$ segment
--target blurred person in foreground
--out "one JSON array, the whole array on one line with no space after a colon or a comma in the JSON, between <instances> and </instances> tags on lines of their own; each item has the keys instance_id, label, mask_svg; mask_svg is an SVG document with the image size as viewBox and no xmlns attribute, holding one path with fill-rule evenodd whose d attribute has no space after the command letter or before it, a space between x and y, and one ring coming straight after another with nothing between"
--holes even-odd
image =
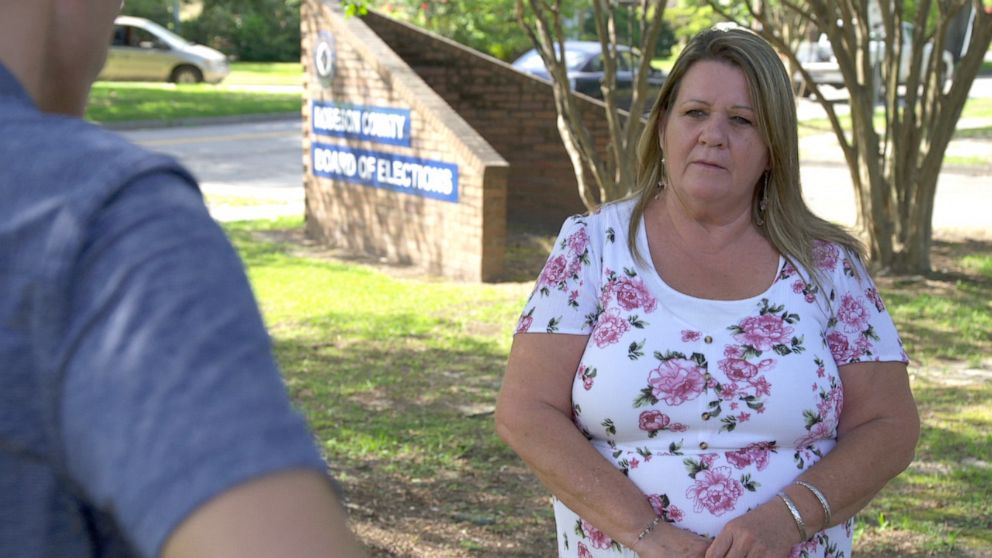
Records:
<instances>
[{"instance_id":1,"label":"blurred person in foreground","mask_svg":"<svg viewBox=\"0 0 992 558\"><path fill-rule=\"evenodd\" d=\"M205 208L194 179L172 159L146 151L81 120L91 83L103 64L120 0L0 0L0 357L4 385L0 393L0 556L331 557L360 557L305 421L292 409L271 352L269 341L238 257Z\"/></svg>"},{"instance_id":2,"label":"blurred person in foreground","mask_svg":"<svg viewBox=\"0 0 992 558\"><path fill-rule=\"evenodd\" d=\"M788 75L773 49L756 34L740 28L714 28L695 37L679 57L655 103L640 143L636 195L568 219L519 321L497 409L497 430L553 493L559 556L724 557L851 556L853 516L891 479L911 463L920 425L907 376L907 359L893 323L862 261L863 246L846 231L813 215L801 197L796 114Z\"/></svg>"}]
</instances>

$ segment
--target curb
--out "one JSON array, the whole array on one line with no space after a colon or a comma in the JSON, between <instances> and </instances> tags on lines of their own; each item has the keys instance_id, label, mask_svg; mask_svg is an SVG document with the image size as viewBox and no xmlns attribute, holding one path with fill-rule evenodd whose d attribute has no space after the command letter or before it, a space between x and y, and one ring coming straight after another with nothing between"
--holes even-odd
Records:
<instances>
[{"instance_id":1,"label":"curb","mask_svg":"<svg viewBox=\"0 0 992 558\"><path fill-rule=\"evenodd\" d=\"M106 129L114 131L130 131L144 129L155 129L179 127L186 127L258 122L280 121L300 119L301 115L299 111L291 112L269 113L207 117L182 118L171 120L144 120L111 122L103 123L97 122L93 123Z\"/></svg>"}]
</instances>

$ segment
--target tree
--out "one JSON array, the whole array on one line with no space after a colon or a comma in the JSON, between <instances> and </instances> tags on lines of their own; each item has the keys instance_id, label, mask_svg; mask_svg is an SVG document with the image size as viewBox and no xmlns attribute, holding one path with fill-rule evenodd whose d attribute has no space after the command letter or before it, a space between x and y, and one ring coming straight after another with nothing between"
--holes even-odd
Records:
<instances>
[{"instance_id":1,"label":"tree","mask_svg":"<svg viewBox=\"0 0 992 558\"><path fill-rule=\"evenodd\" d=\"M190 38L218 49L241 60L260 61L298 61L300 56L300 0L201 0L202 11L196 19L187 22L184 34Z\"/></svg>"},{"instance_id":2,"label":"tree","mask_svg":"<svg viewBox=\"0 0 992 558\"><path fill-rule=\"evenodd\" d=\"M642 53L653 53L663 20L665 0L627 0L622 8L620 0L592 0L593 16L604 60L604 78L602 89L610 140L605 161L598 151L592 135L582 121L579 106L570 91L564 57L563 7L561 0L516 0L516 18L543 59L551 77L559 133L572 163L582 201L590 211L600 204L626 196L634 188L637 156L636 148L644 123L640 117L646 106L651 56L643 56L636 71L629 114L618 111L615 92L617 64L617 11L629 8L637 13L639 49Z\"/></svg>"},{"instance_id":3,"label":"tree","mask_svg":"<svg viewBox=\"0 0 992 558\"><path fill-rule=\"evenodd\" d=\"M865 233L873 263L883 270L896 273L923 274L929 273L933 207L943 157L992 37L992 14L985 11L980 0L918 0L910 3L897 0L810 0L800 5L792 0L748 0L745 5L759 32L796 66L827 114L849 168L855 192L859 226ZM789 17L807 21L827 35L850 96L851 131L846 133L833 107L800 64L786 28ZM941 53L950 25L962 11L971 9L973 19L970 42L953 71L954 79L948 83L944 79L948 71ZM724 11L720 1L708 0L713 8L741 24L751 23ZM934 45L931 57L923 56L927 44ZM908 58L908 66L900 70L900 59ZM876 109L880 104L881 118L876 121Z\"/></svg>"}]
</instances>

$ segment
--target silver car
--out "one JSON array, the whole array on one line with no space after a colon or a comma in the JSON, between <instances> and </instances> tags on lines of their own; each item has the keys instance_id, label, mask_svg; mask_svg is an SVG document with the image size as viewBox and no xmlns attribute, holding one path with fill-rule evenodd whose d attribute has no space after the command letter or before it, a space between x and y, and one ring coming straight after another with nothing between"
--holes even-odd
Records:
<instances>
[{"instance_id":1,"label":"silver car","mask_svg":"<svg viewBox=\"0 0 992 558\"><path fill-rule=\"evenodd\" d=\"M218 83L229 74L227 58L223 53L208 47L191 43L160 25L146 19L120 15L116 20L110 49L106 63L98 79L108 80L169 81L177 83Z\"/></svg>"}]
</instances>

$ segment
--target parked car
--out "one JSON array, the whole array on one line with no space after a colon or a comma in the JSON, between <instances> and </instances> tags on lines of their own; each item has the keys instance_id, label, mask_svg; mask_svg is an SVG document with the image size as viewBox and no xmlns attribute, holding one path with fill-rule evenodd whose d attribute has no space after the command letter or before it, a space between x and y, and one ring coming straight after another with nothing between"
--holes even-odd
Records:
<instances>
[{"instance_id":1,"label":"parked car","mask_svg":"<svg viewBox=\"0 0 992 558\"><path fill-rule=\"evenodd\" d=\"M830 42L826 35L821 33L817 41L802 42L797 50L797 58L814 82L819 85L830 85L838 89L846 86ZM898 71L899 84L904 84L909 74L911 59L913 25L903 21L902 38L903 43ZM870 44L872 64L880 62L884 56L885 42L883 37L875 37ZM945 49L942 53L944 67L943 82L946 83L951 77L953 70L953 55ZM922 68L926 67L933 49L933 42L924 45L922 60ZM802 75L797 72L792 79L798 84L803 80Z\"/></svg>"},{"instance_id":2,"label":"parked car","mask_svg":"<svg viewBox=\"0 0 992 558\"><path fill-rule=\"evenodd\" d=\"M570 89L597 99L603 99L601 87L604 77L604 62L600 42L571 40L564 43L565 55L564 57ZM618 106L626 110L630 107L632 99L633 83L640 60L639 52L627 46L617 45L616 97ZM550 75L538 51L531 49L512 63L514 68L545 79L550 79ZM647 78L648 86L648 95L645 109L650 110L653 101L665 80L665 73L653 68Z\"/></svg>"},{"instance_id":3,"label":"parked car","mask_svg":"<svg viewBox=\"0 0 992 558\"><path fill-rule=\"evenodd\" d=\"M165 28L147 19L120 15L116 20L108 58L98 79L108 80L169 81L177 83L219 83L229 74L227 58L223 53L208 47L191 43Z\"/></svg>"}]
</instances>

